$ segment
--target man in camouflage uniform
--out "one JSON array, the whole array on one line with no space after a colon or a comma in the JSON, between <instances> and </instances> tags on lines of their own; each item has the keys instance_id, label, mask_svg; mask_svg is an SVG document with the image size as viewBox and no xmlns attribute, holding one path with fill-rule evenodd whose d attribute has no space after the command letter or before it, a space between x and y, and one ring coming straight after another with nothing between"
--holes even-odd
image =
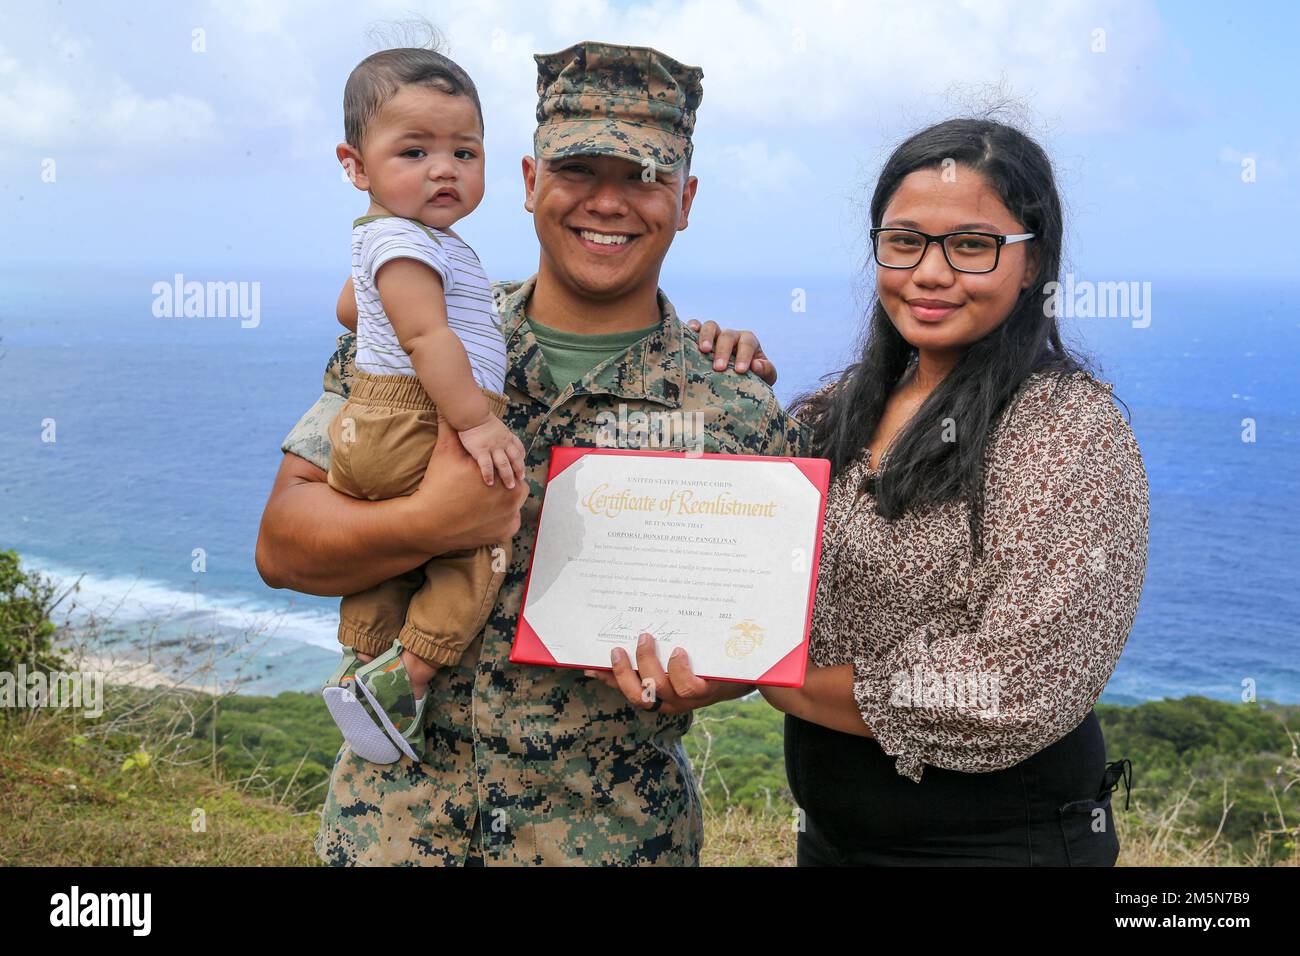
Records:
<instances>
[{"instance_id":1,"label":"man in camouflage uniform","mask_svg":"<svg viewBox=\"0 0 1300 956\"><path fill-rule=\"evenodd\" d=\"M745 686L707 681L713 692L659 711L633 705L619 691L577 670L512 664L509 657L533 548L551 447L608 444L598 419L654 412L701 413L703 451L773 455L801 455L805 436L758 377L715 371L656 283L672 233L683 227L696 182L689 175L690 139L702 72L649 49L584 42L557 54L537 56L539 102L534 157L525 157L525 180L543 251L538 275L496 287L509 356L506 422L525 445L528 494L512 559L494 611L460 666L440 669L430 686L422 761L379 765L360 760L345 743L336 759L316 847L321 858L332 864L697 864L703 835L699 795L682 742L694 706L738 696ZM583 298L583 288L619 280L615 260L629 262L654 294L639 325L658 329L576 381L557 388L529 322L560 292L568 296L573 316L583 304L601 308L606 299ZM622 218L614 190L670 189L675 208L649 258L620 258L585 250L568 224L573 209L585 210L615 232ZM326 373L325 393L285 440L283 451L329 468L328 423L347 397L354 347L346 334ZM586 190L599 180L602 195L561 207L565 190ZM655 239L654 223L634 221L636 241ZM602 180L598 164L614 164L616 176Z\"/></svg>"}]
</instances>

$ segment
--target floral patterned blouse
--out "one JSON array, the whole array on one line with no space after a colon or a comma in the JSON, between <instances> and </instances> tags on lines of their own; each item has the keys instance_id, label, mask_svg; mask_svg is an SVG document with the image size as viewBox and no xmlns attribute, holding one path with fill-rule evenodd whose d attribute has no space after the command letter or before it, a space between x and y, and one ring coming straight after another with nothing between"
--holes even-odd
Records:
<instances>
[{"instance_id":1,"label":"floral patterned blouse","mask_svg":"<svg viewBox=\"0 0 1300 956\"><path fill-rule=\"evenodd\" d=\"M966 772L992 771L1015 765L1066 735L1087 716L1116 666L1136 613L1145 571L1148 531L1148 486L1140 451L1130 428L1111 397L1111 387L1085 374L1036 373L1029 377L994 427L986 460L982 559L973 563L965 499L905 514L891 523L875 513L872 491L857 492L867 475L877 475L867 448L832 481L828 498L810 647L811 661L822 666L853 664L855 698L865 722L901 774L919 783L924 764Z\"/></svg>"}]
</instances>

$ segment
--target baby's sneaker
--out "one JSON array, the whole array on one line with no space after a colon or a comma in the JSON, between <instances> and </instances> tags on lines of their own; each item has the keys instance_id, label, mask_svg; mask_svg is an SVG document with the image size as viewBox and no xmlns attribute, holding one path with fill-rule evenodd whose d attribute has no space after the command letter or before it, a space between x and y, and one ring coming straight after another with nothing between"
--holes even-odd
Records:
<instances>
[{"instance_id":1,"label":"baby's sneaker","mask_svg":"<svg viewBox=\"0 0 1300 956\"><path fill-rule=\"evenodd\" d=\"M363 759L374 763L387 764L396 762L401 754L389 736L364 701L366 694L357 690L357 673L365 664L358 659L353 648L344 646L341 663L322 690L322 695L333 719L354 752Z\"/></svg>"},{"instance_id":2,"label":"baby's sneaker","mask_svg":"<svg viewBox=\"0 0 1300 956\"><path fill-rule=\"evenodd\" d=\"M359 688L359 695L394 744L409 758L416 761L420 759L414 747L422 743L423 729L423 713L428 693L417 702L409 677L401 659L402 645L396 640L390 649L355 671L355 683Z\"/></svg>"}]
</instances>

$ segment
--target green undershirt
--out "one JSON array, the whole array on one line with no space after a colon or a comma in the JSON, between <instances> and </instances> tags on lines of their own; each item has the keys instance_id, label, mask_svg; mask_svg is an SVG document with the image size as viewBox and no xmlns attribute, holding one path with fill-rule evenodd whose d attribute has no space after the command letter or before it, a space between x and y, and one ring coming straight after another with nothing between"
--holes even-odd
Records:
<instances>
[{"instance_id":1,"label":"green undershirt","mask_svg":"<svg viewBox=\"0 0 1300 956\"><path fill-rule=\"evenodd\" d=\"M592 334L566 332L543 325L533 318L525 316L538 343L556 388L562 390L571 383L577 382L603 362L624 352L634 344L660 328L660 322L642 329L614 333Z\"/></svg>"}]
</instances>

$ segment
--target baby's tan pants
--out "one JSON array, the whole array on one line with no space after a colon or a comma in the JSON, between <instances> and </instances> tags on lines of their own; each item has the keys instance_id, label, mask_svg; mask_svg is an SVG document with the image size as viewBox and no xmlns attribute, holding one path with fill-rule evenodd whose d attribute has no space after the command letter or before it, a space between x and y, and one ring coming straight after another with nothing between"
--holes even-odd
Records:
<instances>
[{"instance_id":1,"label":"baby's tan pants","mask_svg":"<svg viewBox=\"0 0 1300 956\"><path fill-rule=\"evenodd\" d=\"M434 664L455 665L484 625L494 603L512 554L510 542L435 556L422 567L341 600L339 641L361 652L377 656L390 648L395 638L420 657ZM358 499L378 500L410 495L417 489L426 470L437 436L437 410L416 376L378 375L358 371L348 400L329 426L333 454L327 480L331 487ZM501 418L507 405L506 396L484 389L494 415Z\"/></svg>"}]
</instances>

